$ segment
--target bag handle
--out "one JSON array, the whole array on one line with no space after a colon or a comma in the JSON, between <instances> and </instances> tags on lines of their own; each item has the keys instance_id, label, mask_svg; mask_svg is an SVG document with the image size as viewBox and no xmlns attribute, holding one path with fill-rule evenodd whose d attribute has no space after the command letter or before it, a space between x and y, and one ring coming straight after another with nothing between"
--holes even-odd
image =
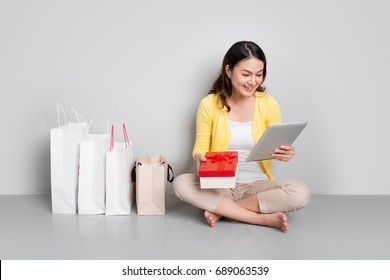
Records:
<instances>
[{"instance_id":1,"label":"bag handle","mask_svg":"<svg viewBox=\"0 0 390 280\"><path fill-rule=\"evenodd\" d=\"M61 127L60 118L60 108L63 114L64 120L64 124L65 126L67 122L66 118L66 114L65 111L62 106L59 102L56 102L57 109L57 113L58 127ZM73 112L74 112L79 123L83 122L87 123L84 117L80 114L71 106L70 107Z\"/></svg>"},{"instance_id":2,"label":"bag handle","mask_svg":"<svg viewBox=\"0 0 390 280\"><path fill-rule=\"evenodd\" d=\"M87 122L84 117L75 110L74 107L70 106L71 110L74 112L79 123L82 122L88 123Z\"/></svg>"},{"instance_id":3,"label":"bag handle","mask_svg":"<svg viewBox=\"0 0 390 280\"><path fill-rule=\"evenodd\" d=\"M127 132L125 124L123 124L123 131L125 142L126 148L129 148L127 147L131 144L130 143Z\"/></svg>"},{"instance_id":4,"label":"bag handle","mask_svg":"<svg viewBox=\"0 0 390 280\"><path fill-rule=\"evenodd\" d=\"M104 116L105 117L100 117L105 120L106 126L106 134L110 133L109 132L109 122L108 118ZM89 127L91 127L93 122L93 118L91 118L91 120L89 124Z\"/></svg>"},{"instance_id":5,"label":"bag handle","mask_svg":"<svg viewBox=\"0 0 390 280\"><path fill-rule=\"evenodd\" d=\"M57 102L56 104L57 106L57 115L58 123L58 127L61 127L60 120L60 114L59 109L61 109L64 117L64 126L66 123L66 115L64 110L60 103Z\"/></svg>"},{"instance_id":6,"label":"bag handle","mask_svg":"<svg viewBox=\"0 0 390 280\"><path fill-rule=\"evenodd\" d=\"M128 148L130 144L130 143L127 132L125 124L123 124L123 132L125 141L125 145L127 149ZM114 147L114 125L112 125L111 130L110 148L110 151L112 151Z\"/></svg>"},{"instance_id":7,"label":"bag handle","mask_svg":"<svg viewBox=\"0 0 390 280\"><path fill-rule=\"evenodd\" d=\"M112 125L111 130L110 145L109 151L112 151L114 147L114 125Z\"/></svg>"},{"instance_id":8,"label":"bag handle","mask_svg":"<svg viewBox=\"0 0 390 280\"><path fill-rule=\"evenodd\" d=\"M171 183L172 183L174 179L174 175L173 168L168 164L167 181ZM136 167L137 165L141 165L142 167L142 163L136 161L133 166L132 169L131 174L131 178L132 182L136 182ZM160 163L162 164L166 163L164 162Z\"/></svg>"},{"instance_id":9,"label":"bag handle","mask_svg":"<svg viewBox=\"0 0 390 280\"><path fill-rule=\"evenodd\" d=\"M174 174L173 169L171 165L167 164L167 170L168 168L167 172L168 170L167 175L167 181L171 183L173 182L174 178ZM165 164L166 162L167 161L163 161L162 163L161 161L161 164Z\"/></svg>"},{"instance_id":10,"label":"bag handle","mask_svg":"<svg viewBox=\"0 0 390 280\"><path fill-rule=\"evenodd\" d=\"M168 164L167 181L171 183L173 182L174 178L174 174L172 166Z\"/></svg>"}]
</instances>

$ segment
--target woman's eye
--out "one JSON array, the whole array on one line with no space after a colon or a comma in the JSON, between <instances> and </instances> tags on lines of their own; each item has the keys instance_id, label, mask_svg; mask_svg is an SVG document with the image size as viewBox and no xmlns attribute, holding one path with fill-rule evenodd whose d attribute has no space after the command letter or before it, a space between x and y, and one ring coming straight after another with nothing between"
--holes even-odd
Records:
<instances>
[{"instance_id":1,"label":"woman's eye","mask_svg":"<svg viewBox=\"0 0 390 280\"><path fill-rule=\"evenodd\" d=\"M245 77L248 77L250 75L246 74L241 74Z\"/></svg>"}]
</instances>

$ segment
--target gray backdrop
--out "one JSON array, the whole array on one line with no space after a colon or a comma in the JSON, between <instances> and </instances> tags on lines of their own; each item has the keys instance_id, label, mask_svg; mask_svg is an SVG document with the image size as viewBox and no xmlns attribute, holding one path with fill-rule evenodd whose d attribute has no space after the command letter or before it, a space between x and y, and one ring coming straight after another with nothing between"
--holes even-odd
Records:
<instances>
[{"instance_id":1,"label":"gray backdrop","mask_svg":"<svg viewBox=\"0 0 390 280\"><path fill-rule=\"evenodd\" d=\"M285 122L309 120L309 124L295 144L297 151L295 159L288 164L276 163L273 170L278 178L295 178L307 182L315 194L390 194L390 189L387 180L390 136L388 122L390 115L387 104L390 56L389 7L388 1L314 1L206 0L188 1L171 0L161 1L102 1L1 0L0 5L0 89L2 100L0 105L1 119L1 177L0 194L34 194L50 192L50 162L49 143L50 129L57 126L56 101L60 102L67 111L69 120L76 120L68 108L73 105L84 117L97 119L93 130L97 132L104 128L99 118L105 115L116 127L126 122L136 157L140 155L164 155L174 168L176 174L193 170L191 152L194 139L196 109L201 98L205 96L217 74L224 54L233 43L239 40L253 40L264 49L269 63L268 76L265 83L269 92L279 101Z\"/></svg>"}]
</instances>

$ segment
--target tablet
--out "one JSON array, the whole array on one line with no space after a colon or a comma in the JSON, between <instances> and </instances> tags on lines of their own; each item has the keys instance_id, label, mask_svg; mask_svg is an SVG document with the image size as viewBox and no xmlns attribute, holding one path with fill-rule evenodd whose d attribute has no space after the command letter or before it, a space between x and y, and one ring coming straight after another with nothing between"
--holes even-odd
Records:
<instances>
[{"instance_id":1,"label":"tablet","mask_svg":"<svg viewBox=\"0 0 390 280\"><path fill-rule=\"evenodd\" d=\"M296 122L294 123L286 123L272 124L268 126L268 127L254 147L246 159L246 161L257 161L261 160L272 159L272 155L274 152L274 150L282 145L291 145L309 122Z\"/></svg>"}]
</instances>

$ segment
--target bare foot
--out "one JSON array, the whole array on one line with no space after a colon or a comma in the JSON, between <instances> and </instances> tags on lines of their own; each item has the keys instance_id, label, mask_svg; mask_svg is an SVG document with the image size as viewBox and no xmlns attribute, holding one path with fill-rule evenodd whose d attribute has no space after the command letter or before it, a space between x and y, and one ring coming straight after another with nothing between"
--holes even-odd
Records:
<instances>
[{"instance_id":1,"label":"bare foot","mask_svg":"<svg viewBox=\"0 0 390 280\"><path fill-rule=\"evenodd\" d=\"M215 214L206 210L204 212L204 216L210 227L214 227L216 223L222 216Z\"/></svg>"},{"instance_id":2,"label":"bare foot","mask_svg":"<svg viewBox=\"0 0 390 280\"><path fill-rule=\"evenodd\" d=\"M268 226L280 229L283 232L287 232L288 228L288 221L287 217L284 213L280 212L276 212L278 213L266 214L260 214L258 222L261 225Z\"/></svg>"}]
</instances>

